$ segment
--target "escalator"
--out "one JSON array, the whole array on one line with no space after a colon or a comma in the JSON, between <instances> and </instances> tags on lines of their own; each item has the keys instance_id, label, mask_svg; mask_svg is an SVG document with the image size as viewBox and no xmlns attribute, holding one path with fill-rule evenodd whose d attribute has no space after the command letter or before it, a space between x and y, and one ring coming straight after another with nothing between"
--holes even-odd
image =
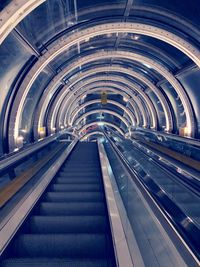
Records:
<instances>
[{"instance_id":1,"label":"escalator","mask_svg":"<svg viewBox=\"0 0 200 267\"><path fill-rule=\"evenodd\" d=\"M165 214L167 221L171 223L174 227L176 235L181 235L187 245L182 247L180 251L182 253L186 247L186 252L183 256L187 262L191 264L187 266L196 266L196 262L199 262L200 235L199 222L200 215L199 210L199 203L200 199L199 192L196 192L190 184L187 185L172 173L169 172L163 168L147 154L132 144L130 140L125 140L117 135L116 139L113 133L110 137L108 135L109 142L107 142L105 146L108 157L116 166L112 165L115 177L118 183L118 188L131 187L127 185L126 176L120 173L120 169L119 164L115 158L114 151L116 151L119 158L124 160L124 164L129 170L131 174L131 181L134 176L137 178L133 180L142 191L144 196L146 191L156 203L162 209L161 213L157 215L160 222L163 214ZM127 202L127 194L121 193L125 203ZM173 240L176 238L170 234L173 232L167 231ZM176 247L182 246L181 243L177 243ZM189 259L188 255L192 255L193 256ZM194 265L191 263L194 258ZM136 227L135 222L133 227ZM161 222L165 225L164 221ZM168 227L166 223L166 229Z\"/></svg>"},{"instance_id":2,"label":"escalator","mask_svg":"<svg viewBox=\"0 0 200 267\"><path fill-rule=\"evenodd\" d=\"M44 193L31 213L21 227L2 256L0 267L6 267L31 266L50 267L54 266L65 267L116 267L112 240L103 184L100 165L97 143L78 143Z\"/></svg>"}]
</instances>

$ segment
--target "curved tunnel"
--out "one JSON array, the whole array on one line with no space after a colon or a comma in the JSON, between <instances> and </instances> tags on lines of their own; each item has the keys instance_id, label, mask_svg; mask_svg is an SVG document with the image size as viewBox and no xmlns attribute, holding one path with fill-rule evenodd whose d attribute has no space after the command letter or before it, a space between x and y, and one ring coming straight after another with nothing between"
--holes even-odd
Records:
<instances>
[{"instance_id":1,"label":"curved tunnel","mask_svg":"<svg viewBox=\"0 0 200 267\"><path fill-rule=\"evenodd\" d=\"M199 0L188 1L184 0L6 0L0 0L0 267L44 266L75 267L156 267L163 266L192 267L200 266L200 114L200 7Z\"/></svg>"},{"instance_id":2,"label":"curved tunnel","mask_svg":"<svg viewBox=\"0 0 200 267\"><path fill-rule=\"evenodd\" d=\"M200 135L199 128L200 120L199 99L200 95L198 88L200 82L199 75L200 57L199 36L199 10L198 3L194 0L190 6L183 2L146 0L146 1L74 1L35 0L23 1L1 1L0 42L0 51L1 63L0 68L1 90L0 112L1 116L0 147L1 154L9 153L16 149L45 137L61 130L70 128L73 133L93 122L91 121L109 122L121 129L124 134L137 127L172 134L199 139ZM102 104L102 94L104 94L106 104Z\"/></svg>"}]
</instances>

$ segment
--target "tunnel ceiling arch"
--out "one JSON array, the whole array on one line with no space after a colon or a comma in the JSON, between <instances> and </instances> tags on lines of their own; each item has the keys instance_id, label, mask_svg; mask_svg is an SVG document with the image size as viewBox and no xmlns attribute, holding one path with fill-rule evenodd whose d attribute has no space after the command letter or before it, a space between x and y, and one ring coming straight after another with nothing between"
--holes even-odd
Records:
<instances>
[{"instance_id":1,"label":"tunnel ceiling arch","mask_svg":"<svg viewBox=\"0 0 200 267\"><path fill-rule=\"evenodd\" d=\"M99 114L106 110L110 113L105 115L105 123L115 125L115 129L124 134L127 130L123 122L127 122L132 127L137 126L177 134L182 132L186 136L200 138L200 93L197 89L200 84L200 30L199 5L197 0L193 1L189 6L186 0L181 2L172 0L167 1L141 0L94 1L28 0L7 0L0 3L0 55L2 63L0 67L1 93L0 105L1 123L1 153L11 151L22 145L21 140L25 143L35 141L43 135L49 135L61 129L70 127L78 129L84 128L83 123L87 126L94 122L98 123ZM101 104L101 92L106 92L108 101L105 106ZM77 120L79 125L74 125Z\"/></svg>"}]
</instances>

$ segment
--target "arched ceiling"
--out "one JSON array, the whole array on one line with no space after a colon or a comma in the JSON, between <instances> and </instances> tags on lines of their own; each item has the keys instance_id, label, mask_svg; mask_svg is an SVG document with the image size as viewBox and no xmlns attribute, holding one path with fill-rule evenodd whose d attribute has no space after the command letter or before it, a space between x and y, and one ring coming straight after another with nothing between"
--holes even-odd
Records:
<instances>
[{"instance_id":1,"label":"arched ceiling","mask_svg":"<svg viewBox=\"0 0 200 267\"><path fill-rule=\"evenodd\" d=\"M104 123L113 127L123 134L127 133L131 127L139 126L165 132L200 138L200 93L197 89L200 84L199 72L200 62L200 9L198 0L194 0L188 6L188 1L168 0L104 0L86 1L76 0L72 1L64 0L3 0L0 4L0 56L1 60L0 73L1 86L0 115L1 124L0 135L2 142L0 146L0 153L5 153L25 144L65 128L73 129L81 135L81 131L99 123ZM102 92L106 92L108 102L104 105L101 100ZM100 129L95 129L98 134Z\"/></svg>"}]
</instances>

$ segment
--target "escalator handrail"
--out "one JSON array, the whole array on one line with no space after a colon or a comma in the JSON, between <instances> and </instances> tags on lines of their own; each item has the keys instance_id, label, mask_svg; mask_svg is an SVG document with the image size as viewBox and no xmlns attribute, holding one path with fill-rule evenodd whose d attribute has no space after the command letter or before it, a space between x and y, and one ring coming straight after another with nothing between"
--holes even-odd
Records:
<instances>
[{"instance_id":1,"label":"escalator handrail","mask_svg":"<svg viewBox=\"0 0 200 267\"><path fill-rule=\"evenodd\" d=\"M186 143L196 147L200 148L200 140L198 139L193 138L191 137L187 137L179 136L175 134L171 133L166 133L154 130L143 129L143 128L138 127L135 129L143 132L149 132L149 133L165 137L165 138L169 138L170 140L170 138L178 142L186 144L184 143Z\"/></svg>"},{"instance_id":2,"label":"escalator handrail","mask_svg":"<svg viewBox=\"0 0 200 267\"><path fill-rule=\"evenodd\" d=\"M111 179L111 173L110 168L109 161L107 157L105 149L102 143L98 140L98 149L101 168L104 187L105 192L105 196L107 205L109 218L112 237L113 242L116 261L117 267L134 267L134 263L133 263L128 244L126 236L120 215L118 209L117 205L116 200L112 186Z\"/></svg>"},{"instance_id":3,"label":"escalator handrail","mask_svg":"<svg viewBox=\"0 0 200 267\"><path fill-rule=\"evenodd\" d=\"M179 180L183 184L182 180L183 180L185 185L191 189L195 194L199 196L199 186L200 188L199 181L200 181L198 177L194 176L194 175L189 173L189 174L191 177L189 178L182 174L175 173L175 174ZM167 166L160 162L158 164L152 156L150 156L142 150L139 150L146 155L146 156L151 157L155 164L156 164L161 168L162 168L167 171L172 171L174 174L174 170L170 170L172 169L168 166ZM151 150L153 148L146 148L144 143L140 144L140 145L144 147L144 149L147 149L151 151L154 155L158 155L157 153ZM115 132L111 129L109 127L109 131L113 132L114 134L120 138L124 138L123 137L119 135L121 134ZM137 143L137 141L129 140L131 141L133 146L136 147L136 146L133 142ZM179 167L175 164L170 162L170 164L174 165L175 167ZM168 161L167 159L164 160ZM138 146L137 149L139 149ZM195 189L195 193L194 191Z\"/></svg>"},{"instance_id":4,"label":"escalator handrail","mask_svg":"<svg viewBox=\"0 0 200 267\"><path fill-rule=\"evenodd\" d=\"M187 244L189 244L190 251L189 251L193 258L196 262L200 263L200 250L199 252L200 244L200 230L190 218L184 214L180 208L174 203L160 187L149 177L148 182L145 183L141 176L135 171L127 160L121 152L107 134L106 132L105 135L110 144L113 148L115 152L121 160L128 170L146 190L152 197L167 218L178 231L179 234L183 237Z\"/></svg>"},{"instance_id":5,"label":"escalator handrail","mask_svg":"<svg viewBox=\"0 0 200 267\"><path fill-rule=\"evenodd\" d=\"M78 141L78 138L75 138L54 161L50 167L43 173L35 185L32 187L30 189L12 209L6 216L0 225L0 257L4 251L21 225L26 219L28 215L31 211L49 184L55 176L64 162L71 153Z\"/></svg>"},{"instance_id":6,"label":"escalator handrail","mask_svg":"<svg viewBox=\"0 0 200 267\"><path fill-rule=\"evenodd\" d=\"M2 208L14 195L24 187L24 185L32 179L46 164L62 150L63 146L63 144L60 144L57 148L43 158L36 161L33 166L14 179L0 190L0 208Z\"/></svg>"},{"instance_id":7,"label":"escalator handrail","mask_svg":"<svg viewBox=\"0 0 200 267\"><path fill-rule=\"evenodd\" d=\"M142 150L141 150L133 143L132 143L135 148L137 149L146 156L150 157L155 165L159 166L161 168L165 171L168 172L168 171L172 172L172 174L176 176L179 182L185 186L187 186L193 193L199 197L200 197L200 180L199 178L192 175L190 175L190 179L185 176L181 174L175 173L174 169L172 169L167 165L162 162L160 162L158 163L152 155L148 155L147 153ZM151 150L151 154L152 152L154 155L154 157L156 153L150 149L145 147L146 146L142 144L143 148L146 150ZM138 142L133 141L136 143Z\"/></svg>"},{"instance_id":8,"label":"escalator handrail","mask_svg":"<svg viewBox=\"0 0 200 267\"><path fill-rule=\"evenodd\" d=\"M0 160L0 172L1 172L9 168L13 165L18 164L16 163L22 160L26 157L31 155L31 154L48 145L57 139L58 135L59 136L61 135L55 134L37 142L32 144L29 146L21 150L20 150L13 154L13 153L10 155L8 155Z\"/></svg>"}]
</instances>

